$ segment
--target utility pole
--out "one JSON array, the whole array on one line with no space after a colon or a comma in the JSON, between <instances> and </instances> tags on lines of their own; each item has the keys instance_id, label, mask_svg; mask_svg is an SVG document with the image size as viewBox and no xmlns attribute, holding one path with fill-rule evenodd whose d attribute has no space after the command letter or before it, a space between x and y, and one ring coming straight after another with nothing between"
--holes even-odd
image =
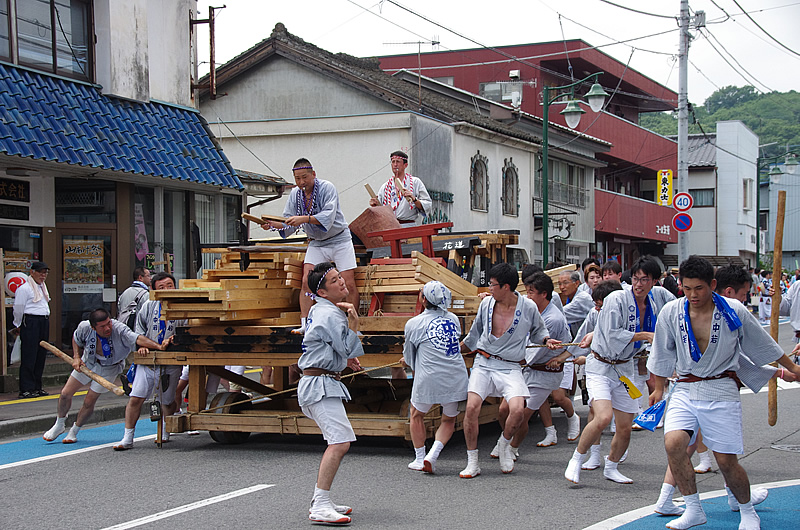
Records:
<instances>
[{"instance_id":1,"label":"utility pole","mask_svg":"<svg viewBox=\"0 0 800 530\"><path fill-rule=\"evenodd\" d=\"M690 18L688 0L681 0L680 7L679 76L678 123L678 154L677 167L678 181L677 192L688 192L688 55L690 38L689 29ZM689 257L688 246L688 231L678 233L678 260L680 264Z\"/></svg>"}]
</instances>

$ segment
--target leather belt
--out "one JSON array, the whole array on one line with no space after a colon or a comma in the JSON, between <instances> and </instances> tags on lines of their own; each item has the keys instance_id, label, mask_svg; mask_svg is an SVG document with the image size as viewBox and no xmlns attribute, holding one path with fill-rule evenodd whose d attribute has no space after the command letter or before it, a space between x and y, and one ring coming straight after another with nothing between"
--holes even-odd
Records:
<instances>
[{"instance_id":1,"label":"leather belt","mask_svg":"<svg viewBox=\"0 0 800 530\"><path fill-rule=\"evenodd\" d=\"M592 350L592 354L594 355L596 359L604 363L612 365L618 365L627 363L630 360L613 360L607 359L598 354L597 352Z\"/></svg>"},{"instance_id":2,"label":"leather belt","mask_svg":"<svg viewBox=\"0 0 800 530\"><path fill-rule=\"evenodd\" d=\"M682 383L690 383L708 380L716 380L726 378L730 378L735 380L739 384L741 384L735 371L728 370L714 376L704 377L700 377L693 374L679 375L678 376L677 382Z\"/></svg>"},{"instance_id":3,"label":"leather belt","mask_svg":"<svg viewBox=\"0 0 800 530\"><path fill-rule=\"evenodd\" d=\"M564 363L561 363L557 369L548 368L548 365L545 363L539 363L535 364L528 364L524 366L527 368L538 371L555 373L553 372L563 372L564 368Z\"/></svg>"},{"instance_id":4,"label":"leather belt","mask_svg":"<svg viewBox=\"0 0 800 530\"><path fill-rule=\"evenodd\" d=\"M341 372L335 372L324 369L311 367L313 368L307 368L302 370L302 376L327 376L332 378L338 381L341 379Z\"/></svg>"},{"instance_id":5,"label":"leather belt","mask_svg":"<svg viewBox=\"0 0 800 530\"><path fill-rule=\"evenodd\" d=\"M416 223L416 220L399 220L398 218L398 221L401 225L414 224Z\"/></svg>"},{"instance_id":6,"label":"leather belt","mask_svg":"<svg viewBox=\"0 0 800 530\"><path fill-rule=\"evenodd\" d=\"M523 360L519 361L514 361L508 360L503 358L486 352L479 349L475 351L488 359L494 359L506 362L513 364L525 365L527 361Z\"/></svg>"}]
</instances>

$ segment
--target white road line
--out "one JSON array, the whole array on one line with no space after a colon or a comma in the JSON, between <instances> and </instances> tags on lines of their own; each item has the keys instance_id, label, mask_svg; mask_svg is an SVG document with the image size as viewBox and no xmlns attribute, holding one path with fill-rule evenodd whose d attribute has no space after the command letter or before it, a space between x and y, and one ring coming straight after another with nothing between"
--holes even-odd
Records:
<instances>
[{"instance_id":1,"label":"white road line","mask_svg":"<svg viewBox=\"0 0 800 530\"><path fill-rule=\"evenodd\" d=\"M139 526L193 510L244 495L265 489L274 486L274 484L260 484L214 497L192 503L131 521L106 528L102 530L123 530Z\"/></svg>"},{"instance_id":2,"label":"white road line","mask_svg":"<svg viewBox=\"0 0 800 530\"><path fill-rule=\"evenodd\" d=\"M111 447L119 443L120 442L113 442L111 443L103 444L85 448L60 453L6 464L0 465L0 471L11 468L50 460L74 455ZM134 442L138 442L148 440L155 439L156 435L149 435L145 436L134 438Z\"/></svg>"},{"instance_id":3,"label":"white road line","mask_svg":"<svg viewBox=\"0 0 800 530\"><path fill-rule=\"evenodd\" d=\"M650 505L645 507L627 512L600 522L586 528L583 530L612 530L624 525L645 517L654 514L655 505ZM777 482L772 482L755 485L751 485L751 488L762 487L768 489L800 485L800 480L795 479ZM727 495L727 491L723 489L699 494L701 500L703 500ZM682 501L682 498L676 498L675 501Z\"/></svg>"}]
</instances>

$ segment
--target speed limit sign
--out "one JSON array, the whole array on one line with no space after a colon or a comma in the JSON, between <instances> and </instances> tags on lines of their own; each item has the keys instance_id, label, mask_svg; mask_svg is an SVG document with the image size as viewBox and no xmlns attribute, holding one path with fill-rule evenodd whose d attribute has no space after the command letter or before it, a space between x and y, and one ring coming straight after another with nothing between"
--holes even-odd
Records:
<instances>
[{"instance_id":1,"label":"speed limit sign","mask_svg":"<svg viewBox=\"0 0 800 530\"><path fill-rule=\"evenodd\" d=\"M675 194L673 201L673 207L680 212L684 212L690 210L693 206L693 199L690 194L685 192Z\"/></svg>"}]
</instances>

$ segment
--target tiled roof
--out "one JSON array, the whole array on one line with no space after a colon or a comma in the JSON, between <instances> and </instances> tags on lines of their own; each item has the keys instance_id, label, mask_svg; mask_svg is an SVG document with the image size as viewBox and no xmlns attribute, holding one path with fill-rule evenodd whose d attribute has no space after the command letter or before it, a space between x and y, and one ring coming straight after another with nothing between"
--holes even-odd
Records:
<instances>
[{"instance_id":1,"label":"tiled roof","mask_svg":"<svg viewBox=\"0 0 800 530\"><path fill-rule=\"evenodd\" d=\"M0 64L0 153L4 154L120 172L140 174L238 189L243 187L222 150L216 146L211 131L199 112L158 103L137 103L104 96L94 87Z\"/></svg>"},{"instance_id":2,"label":"tiled roof","mask_svg":"<svg viewBox=\"0 0 800 530\"><path fill-rule=\"evenodd\" d=\"M688 161L689 167L716 167L716 147L715 145L716 137L713 133L708 135L689 135L687 144L688 156Z\"/></svg>"}]
</instances>

